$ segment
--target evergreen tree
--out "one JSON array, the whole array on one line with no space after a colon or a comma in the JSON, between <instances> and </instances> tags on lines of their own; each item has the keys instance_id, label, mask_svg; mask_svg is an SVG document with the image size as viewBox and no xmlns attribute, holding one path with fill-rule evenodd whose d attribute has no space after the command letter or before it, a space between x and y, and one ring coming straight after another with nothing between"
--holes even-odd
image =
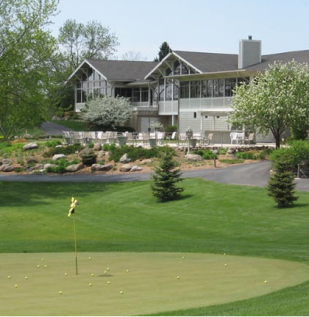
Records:
<instances>
[{"instance_id":1,"label":"evergreen tree","mask_svg":"<svg viewBox=\"0 0 309 317\"><path fill-rule=\"evenodd\" d=\"M268 195L274 198L279 208L282 208L292 206L294 201L295 201L299 198L294 195L295 182L294 181L294 176L292 172L292 168L293 168L291 160L284 155L276 162L274 169L275 173L269 179L267 188L268 190Z\"/></svg>"},{"instance_id":2,"label":"evergreen tree","mask_svg":"<svg viewBox=\"0 0 309 317\"><path fill-rule=\"evenodd\" d=\"M168 43L167 42L163 42L159 49L158 57L155 58L154 61L162 61L166 55L167 56L171 51L171 49Z\"/></svg>"},{"instance_id":3,"label":"evergreen tree","mask_svg":"<svg viewBox=\"0 0 309 317\"><path fill-rule=\"evenodd\" d=\"M173 159L173 155L171 151L166 150L162 155L162 157L159 166L155 167L155 174L152 175L153 183L151 186L152 191L154 196L158 198L162 202L170 201L177 199L182 191L184 191L184 188L176 186L177 183L182 181L181 174L182 174L179 168L177 168L177 162Z\"/></svg>"}]
</instances>

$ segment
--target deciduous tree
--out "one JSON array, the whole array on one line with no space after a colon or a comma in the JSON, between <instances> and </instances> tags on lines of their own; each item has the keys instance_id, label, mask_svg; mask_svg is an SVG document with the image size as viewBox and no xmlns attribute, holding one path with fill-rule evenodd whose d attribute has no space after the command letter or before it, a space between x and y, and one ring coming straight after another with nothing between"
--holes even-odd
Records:
<instances>
[{"instance_id":1,"label":"deciduous tree","mask_svg":"<svg viewBox=\"0 0 309 317\"><path fill-rule=\"evenodd\" d=\"M285 64L277 62L272 65L263 73L259 73L248 85L244 84L240 86L236 87L232 103L233 111L229 117L229 121L236 125L254 126L261 134L267 135L270 130L276 141L276 147L280 147L281 138L287 128L297 125L308 125L309 105L309 68L307 64L300 64L292 61Z\"/></svg>"},{"instance_id":2,"label":"deciduous tree","mask_svg":"<svg viewBox=\"0 0 309 317\"><path fill-rule=\"evenodd\" d=\"M54 62L57 57L56 51L57 51L56 41L45 28L49 22L49 18L56 12L58 1L54 0L2 0L0 4L0 115L0 130L3 135L7 139L27 128L37 125L46 115L52 100L49 97L50 90L53 85L54 66Z\"/></svg>"},{"instance_id":3,"label":"deciduous tree","mask_svg":"<svg viewBox=\"0 0 309 317\"><path fill-rule=\"evenodd\" d=\"M132 116L132 107L128 99L123 97L116 97L104 96L101 98L93 99L88 102L83 110L82 109L81 115L82 119L86 121L90 127L101 126L110 126L114 128L117 125L123 124L129 120Z\"/></svg>"}]
</instances>

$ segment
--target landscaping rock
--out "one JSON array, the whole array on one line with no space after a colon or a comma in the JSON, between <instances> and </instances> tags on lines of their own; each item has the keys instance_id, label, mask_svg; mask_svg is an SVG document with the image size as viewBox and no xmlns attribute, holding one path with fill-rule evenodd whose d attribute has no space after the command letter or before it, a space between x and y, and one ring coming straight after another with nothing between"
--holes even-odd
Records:
<instances>
[{"instance_id":1,"label":"landscaping rock","mask_svg":"<svg viewBox=\"0 0 309 317\"><path fill-rule=\"evenodd\" d=\"M151 159L146 159L142 160L139 164L141 165L145 165L153 163L153 160Z\"/></svg>"},{"instance_id":2,"label":"landscaping rock","mask_svg":"<svg viewBox=\"0 0 309 317\"><path fill-rule=\"evenodd\" d=\"M113 168L113 164L107 164L103 165L99 164L94 164L91 166L91 170L92 172L97 171L108 171L112 169Z\"/></svg>"},{"instance_id":3,"label":"landscaping rock","mask_svg":"<svg viewBox=\"0 0 309 317\"><path fill-rule=\"evenodd\" d=\"M5 172L12 172L14 169L15 168L11 165L7 164L4 164L0 166L0 171Z\"/></svg>"},{"instance_id":4,"label":"landscaping rock","mask_svg":"<svg viewBox=\"0 0 309 317\"><path fill-rule=\"evenodd\" d=\"M44 165L44 168L45 170L49 168L55 167L58 165L54 164L48 163Z\"/></svg>"},{"instance_id":5,"label":"landscaping rock","mask_svg":"<svg viewBox=\"0 0 309 317\"><path fill-rule=\"evenodd\" d=\"M3 164L10 165L12 164L12 160L8 159L3 159L2 158L0 166L1 165Z\"/></svg>"},{"instance_id":6,"label":"landscaping rock","mask_svg":"<svg viewBox=\"0 0 309 317\"><path fill-rule=\"evenodd\" d=\"M99 143L95 143L93 149L95 151L101 151L102 149L102 145Z\"/></svg>"},{"instance_id":7,"label":"landscaping rock","mask_svg":"<svg viewBox=\"0 0 309 317\"><path fill-rule=\"evenodd\" d=\"M75 164L67 166L65 169L67 172L77 172L79 170L83 169L84 165L81 163L77 163L79 164Z\"/></svg>"},{"instance_id":8,"label":"landscaping rock","mask_svg":"<svg viewBox=\"0 0 309 317\"><path fill-rule=\"evenodd\" d=\"M66 158L66 155L62 154L56 154L53 156L53 160L58 160L62 158Z\"/></svg>"},{"instance_id":9,"label":"landscaping rock","mask_svg":"<svg viewBox=\"0 0 309 317\"><path fill-rule=\"evenodd\" d=\"M121 172L127 172L131 171L132 167L132 165L130 164L125 164L121 166L120 169Z\"/></svg>"},{"instance_id":10,"label":"landscaping rock","mask_svg":"<svg viewBox=\"0 0 309 317\"><path fill-rule=\"evenodd\" d=\"M98 151L97 156L97 158L103 158L105 156L106 152L104 151Z\"/></svg>"},{"instance_id":11,"label":"landscaping rock","mask_svg":"<svg viewBox=\"0 0 309 317\"><path fill-rule=\"evenodd\" d=\"M187 154L185 157L189 160L187 161L192 161L196 162L198 161L202 161L202 156L195 154Z\"/></svg>"},{"instance_id":12,"label":"landscaping rock","mask_svg":"<svg viewBox=\"0 0 309 317\"><path fill-rule=\"evenodd\" d=\"M132 167L130 171L131 172L135 172L142 171L142 168L139 166L136 165Z\"/></svg>"},{"instance_id":13,"label":"landscaping rock","mask_svg":"<svg viewBox=\"0 0 309 317\"><path fill-rule=\"evenodd\" d=\"M28 143L30 144L25 144L27 145L23 146L23 150L25 151L27 150L38 149L38 145L35 143Z\"/></svg>"},{"instance_id":14,"label":"landscaping rock","mask_svg":"<svg viewBox=\"0 0 309 317\"><path fill-rule=\"evenodd\" d=\"M124 154L120 159L119 162L122 163L128 163L132 160L128 157L128 154Z\"/></svg>"},{"instance_id":15,"label":"landscaping rock","mask_svg":"<svg viewBox=\"0 0 309 317\"><path fill-rule=\"evenodd\" d=\"M38 160L37 159L33 157L29 157L27 160L27 164L34 164L38 163Z\"/></svg>"}]
</instances>

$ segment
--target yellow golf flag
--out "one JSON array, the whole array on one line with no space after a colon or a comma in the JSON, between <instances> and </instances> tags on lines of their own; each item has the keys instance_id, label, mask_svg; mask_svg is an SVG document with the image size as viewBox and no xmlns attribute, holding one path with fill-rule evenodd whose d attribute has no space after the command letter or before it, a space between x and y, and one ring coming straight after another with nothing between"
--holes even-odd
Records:
<instances>
[{"instance_id":1,"label":"yellow golf flag","mask_svg":"<svg viewBox=\"0 0 309 317\"><path fill-rule=\"evenodd\" d=\"M68 216L69 217L75 212L75 208L78 204L78 202L72 195L71 202L71 203Z\"/></svg>"}]
</instances>

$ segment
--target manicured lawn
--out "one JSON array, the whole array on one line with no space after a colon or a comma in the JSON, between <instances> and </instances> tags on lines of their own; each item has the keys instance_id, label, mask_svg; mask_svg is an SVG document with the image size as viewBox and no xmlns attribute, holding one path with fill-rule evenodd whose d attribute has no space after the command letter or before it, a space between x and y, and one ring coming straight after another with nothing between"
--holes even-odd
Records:
<instances>
[{"instance_id":1,"label":"manicured lawn","mask_svg":"<svg viewBox=\"0 0 309 317\"><path fill-rule=\"evenodd\" d=\"M119 316L144 314L176 309L231 302L270 293L288 286L299 284L307 280L309 272L309 266L296 262L246 257L188 253L177 253L141 252L137 253L125 252L115 252L87 253L83 252L78 255L79 275L75 275L75 261L73 253L46 253L0 254L1 271L0 306L1 315L20 315L43 316L60 315L64 316L115 315Z\"/></svg>"},{"instance_id":2,"label":"manicured lawn","mask_svg":"<svg viewBox=\"0 0 309 317\"><path fill-rule=\"evenodd\" d=\"M166 203L157 203L151 192L149 182L123 183L49 183L45 184L0 182L0 252L70 252L74 250L72 226L72 219L66 217L72 193L81 202L76 211L76 219L79 251L96 252L116 251L210 253L251 256L299 261L307 264L309 260L309 236L308 232L309 214L309 193L298 193L300 197L294 208L279 210L263 188L223 185L197 179L188 179L183 182L185 189L182 200ZM284 314L288 315L309 314L309 282L304 284L261 297L219 306L203 308L181 312L175 311L175 315L185 314L194 315L269 315Z\"/></svg>"},{"instance_id":3,"label":"manicured lawn","mask_svg":"<svg viewBox=\"0 0 309 317\"><path fill-rule=\"evenodd\" d=\"M60 125L64 126L68 128L70 128L75 131L87 131L87 124L84 122L75 121L65 120L57 120L55 121L51 121L53 122Z\"/></svg>"}]
</instances>

